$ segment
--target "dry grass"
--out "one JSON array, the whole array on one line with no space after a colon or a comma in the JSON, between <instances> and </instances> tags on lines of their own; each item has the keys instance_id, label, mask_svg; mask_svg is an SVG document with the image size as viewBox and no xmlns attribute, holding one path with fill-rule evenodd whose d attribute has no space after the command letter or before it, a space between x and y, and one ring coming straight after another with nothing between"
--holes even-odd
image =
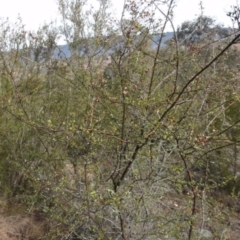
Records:
<instances>
[{"instance_id":1,"label":"dry grass","mask_svg":"<svg viewBox=\"0 0 240 240\"><path fill-rule=\"evenodd\" d=\"M34 240L41 239L41 236L43 236L46 230L46 224L44 220L39 216L36 214L32 216L23 216L19 215L15 216L10 216L4 217L2 214L0 217L0 239L3 240Z\"/></svg>"},{"instance_id":2,"label":"dry grass","mask_svg":"<svg viewBox=\"0 0 240 240\"><path fill-rule=\"evenodd\" d=\"M239 53L240 51L240 43L237 43L232 46L235 48Z\"/></svg>"}]
</instances>

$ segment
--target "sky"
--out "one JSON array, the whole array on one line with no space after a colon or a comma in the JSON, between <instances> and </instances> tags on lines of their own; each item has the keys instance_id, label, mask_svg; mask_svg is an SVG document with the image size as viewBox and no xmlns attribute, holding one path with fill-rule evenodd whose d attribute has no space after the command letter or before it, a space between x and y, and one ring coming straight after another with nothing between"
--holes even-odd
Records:
<instances>
[{"instance_id":1,"label":"sky","mask_svg":"<svg viewBox=\"0 0 240 240\"><path fill-rule=\"evenodd\" d=\"M6 18L7 16L13 22L17 17L19 13L22 18L23 22L28 30L37 30L37 28L45 22L53 21L57 18L58 14L58 8L57 10L56 0L2 0L0 11L0 17ZM231 26L231 22L227 16L226 17L226 12L229 10L231 5L236 5L236 0L202 0L205 15L211 16L219 22L224 24L226 26ZM183 21L190 20L194 19L200 12L199 8L199 4L200 0L176 0L177 5L175 9L174 16L174 22L175 26L180 25ZM120 16L124 0L112 0L116 13L116 15Z\"/></svg>"}]
</instances>

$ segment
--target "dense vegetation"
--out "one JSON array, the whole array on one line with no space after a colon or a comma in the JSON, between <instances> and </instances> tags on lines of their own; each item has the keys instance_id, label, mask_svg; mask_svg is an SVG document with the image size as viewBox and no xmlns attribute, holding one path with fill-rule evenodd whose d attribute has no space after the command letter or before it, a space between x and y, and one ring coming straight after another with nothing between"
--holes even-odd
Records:
<instances>
[{"instance_id":1,"label":"dense vegetation","mask_svg":"<svg viewBox=\"0 0 240 240\"><path fill-rule=\"evenodd\" d=\"M57 29L53 24L45 25L35 33L26 31L20 19L14 24L2 20L0 28L0 105L0 171L1 205L6 209L6 214L12 214L20 204L22 213L37 213L43 215L48 225L40 239L125 239L238 239L237 230L232 227L239 216L240 169L239 140L240 126L239 53L234 46L240 37L237 29L222 30L212 19L201 14L196 20L184 23L176 32L173 26L175 36L166 46L162 46L162 37L167 24L171 24L174 1L126 1L120 22L113 18L108 0L98 0L99 6L91 9L84 0L57 0L63 25ZM71 52L71 58L52 58L62 51L56 45L59 33L65 37ZM157 32L160 36L155 49L150 49L152 37ZM228 15L238 23L238 8ZM154 16L157 11L162 21ZM204 27L199 28L202 22Z\"/></svg>"}]
</instances>

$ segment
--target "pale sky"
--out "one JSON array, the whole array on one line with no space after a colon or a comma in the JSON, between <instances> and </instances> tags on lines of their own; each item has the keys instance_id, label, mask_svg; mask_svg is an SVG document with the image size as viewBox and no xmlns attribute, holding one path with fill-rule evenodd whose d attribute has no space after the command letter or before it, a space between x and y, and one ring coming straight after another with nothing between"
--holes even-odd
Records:
<instances>
[{"instance_id":1,"label":"pale sky","mask_svg":"<svg viewBox=\"0 0 240 240\"><path fill-rule=\"evenodd\" d=\"M0 13L0 17L9 17L10 21L14 21L17 17L19 13L22 18L24 23L28 29L36 30L39 26L39 25L44 23L44 21L48 22L57 18L58 13L57 6L54 0L0 0L1 4ZM226 11L230 10L230 6L236 4L236 0L202 0L205 14L213 17L218 21L216 22L224 23L225 26L231 26L231 22L226 15ZM174 23L176 26L181 24L184 20L191 20L197 16L200 12L199 8L199 4L200 0L176 0L177 6L175 9L175 14ZM124 0L112 0L117 13L120 15Z\"/></svg>"}]
</instances>

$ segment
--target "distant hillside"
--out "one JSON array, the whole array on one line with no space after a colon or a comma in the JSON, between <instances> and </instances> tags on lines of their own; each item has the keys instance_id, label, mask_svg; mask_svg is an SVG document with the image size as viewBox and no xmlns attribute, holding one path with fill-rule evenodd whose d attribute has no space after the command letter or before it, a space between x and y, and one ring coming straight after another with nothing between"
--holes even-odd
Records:
<instances>
[{"instance_id":1,"label":"distant hillside","mask_svg":"<svg viewBox=\"0 0 240 240\"><path fill-rule=\"evenodd\" d=\"M65 45L60 45L56 48L54 53L53 56L55 58L67 58L71 57L71 52L68 45L67 44ZM119 39L116 40L117 43L111 48L110 46L110 49L99 49L99 54L102 54L103 52L106 54L112 54L118 48L120 48L123 43L124 39L122 36L119 36ZM161 34L154 34L150 42L150 48L151 50L155 50L156 49L161 36ZM174 37L174 32L168 32L164 34L162 41L161 46L166 46L166 43L171 39ZM79 46L79 54L84 54L84 47L80 48ZM234 45L239 52L240 50L240 44L234 44ZM216 35L216 39L221 38L220 35L218 38Z\"/></svg>"},{"instance_id":2,"label":"distant hillside","mask_svg":"<svg viewBox=\"0 0 240 240\"><path fill-rule=\"evenodd\" d=\"M68 58L71 56L71 52L68 45L67 44L65 45L59 45L56 49L53 55L54 58ZM154 34L152 40L150 43L150 49L153 50L157 48L157 45L159 41L161 34ZM174 34L173 32L169 32L165 33L162 40L162 44L160 45L165 46L166 44L166 42L172 38L173 38ZM108 49L107 52L109 54L113 53L114 51L114 49ZM121 46L121 42L118 46L119 47ZM81 51L80 49L80 53L81 55ZM115 45L114 47L116 47ZM83 51L82 52L83 54Z\"/></svg>"}]
</instances>

